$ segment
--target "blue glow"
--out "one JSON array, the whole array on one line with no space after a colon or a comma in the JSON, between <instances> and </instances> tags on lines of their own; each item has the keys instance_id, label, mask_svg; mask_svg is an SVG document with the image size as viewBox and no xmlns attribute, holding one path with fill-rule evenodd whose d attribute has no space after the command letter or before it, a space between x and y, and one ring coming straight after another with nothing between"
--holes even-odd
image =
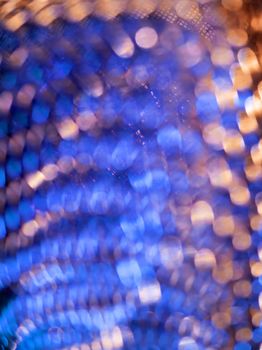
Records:
<instances>
[{"instance_id":1,"label":"blue glow","mask_svg":"<svg viewBox=\"0 0 262 350\"><path fill-rule=\"evenodd\" d=\"M133 287L134 285L138 285L141 281L141 272L138 264L136 260L129 260L125 261L121 261L117 266L116 268L120 279L123 284L128 287Z\"/></svg>"},{"instance_id":2,"label":"blue glow","mask_svg":"<svg viewBox=\"0 0 262 350\"><path fill-rule=\"evenodd\" d=\"M4 302L0 301L0 340L8 348L15 341L19 350L34 350L84 348L80 343L87 343L87 347L163 350L171 349L188 350L223 349L231 346L236 350L250 350L261 342L261 327L254 328L251 341L238 341L233 338L239 328L250 327L250 309L258 309L258 297L262 290L261 276L253 279L250 298L245 300L235 292L238 279L249 280L248 260L257 261L262 234L257 226L251 237L253 243L245 250L236 249L235 237L216 235L217 218L222 215L232 215L236 231L240 228L249 233L254 200L261 191L260 179L250 180L247 173L246 160L250 161L251 148L259 143L260 132L243 133L245 151L237 158L208 142L205 128L211 121L227 130L239 130L237 118L244 108L245 100L253 94L249 89L238 93L239 99L232 108L219 108L213 83L223 90L232 85L228 67L217 67L210 58L214 43L211 39L208 45L201 37L216 34L216 25L203 13L203 20L185 28L190 21L165 21L154 15L137 19L122 15L109 21L91 15L77 23L62 19L43 27L27 22L13 34L0 27L1 75L0 84L7 98L1 93L0 148L0 186L1 190L0 243L0 288ZM234 180L248 187L251 202L239 205L234 202L231 187L221 188L214 183L220 179L220 159L231 169ZM138 46L137 31L150 27L156 32L157 44L146 50ZM220 330L213 315L225 309L231 312L229 327ZM68 120L75 126L75 136L68 139L61 130ZM192 52L192 61L183 59L183 49L192 42L196 45L196 53ZM17 66L12 64L12 52L19 44L23 50L16 53L23 62ZM195 216L194 208L198 201L205 201L211 208L200 208ZM219 281L224 272L233 274L229 281ZM134 43L134 52L122 40L127 37ZM208 5L198 4L202 13ZM122 54L116 55L116 41ZM130 49L130 58L121 57Z\"/></svg>"},{"instance_id":3,"label":"blue glow","mask_svg":"<svg viewBox=\"0 0 262 350\"><path fill-rule=\"evenodd\" d=\"M28 66L26 74L28 78L31 82L36 84L39 85L43 83L43 69L36 63L32 61L31 63L32 64Z\"/></svg>"},{"instance_id":4,"label":"blue glow","mask_svg":"<svg viewBox=\"0 0 262 350\"><path fill-rule=\"evenodd\" d=\"M148 171L148 172L143 173L139 174L135 173L130 173L128 177L131 185L135 190L142 193L147 191L152 185L152 173Z\"/></svg>"},{"instance_id":5,"label":"blue glow","mask_svg":"<svg viewBox=\"0 0 262 350\"><path fill-rule=\"evenodd\" d=\"M2 138L6 137L6 136L8 132L8 122L5 120L0 120L0 138Z\"/></svg>"},{"instance_id":6,"label":"blue glow","mask_svg":"<svg viewBox=\"0 0 262 350\"><path fill-rule=\"evenodd\" d=\"M79 209L81 197L81 190L76 186L74 186L70 185L72 186L67 186L64 190L62 196L62 206L66 211L71 212L75 212Z\"/></svg>"},{"instance_id":7,"label":"blue glow","mask_svg":"<svg viewBox=\"0 0 262 350\"><path fill-rule=\"evenodd\" d=\"M166 153L171 154L175 153L180 150L182 143L182 139L180 134L178 130L172 126L171 125L161 128L158 132L157 137L157 141L160 146Z\"/></svg>"},{"instance_id":8,"label":"blue glow","mask_svg":"<svg viewBox=\"0 0 262 350\"><path fill-rule=\"evenodd\" d=\"M29 150L25 152L24 151L22 162L23 162L23 166L25 171L30 173L38 169L39 164L39 160L38 156L35 151Z\"/></svg>"},{"instance_id":9,"label":"blue glow","mask_svg":"<svg viewBox=\"0 0 262 350\"><path fill-rule=\"evenodd\" d=\"M16 75L14 73L8 72L10 73L6 73L1 76L1 85L3 89L8 89L6 90L13 89L15 87L17 79L16 80Z\"/></svg>"},{"instance_id":10,"label":"blue glow","mask_svg":"<svg viewBox=\"0 0 262 350\"><path fill-rule=\"evenodd\" d=\"M222 124L225 128L232 129L237 129L238 131L237 114L235 111L230 112L228 111L226 112L224 112L221 117L222 117Z\"/></svg>"},{"instance_id":11,"label":"blue glow","mask_svg":"<svg viewBox=\"0 0 262 350\"><path fill-rule=\"evenodd\" d=\"M0 217L0 237L1 239L5 237L6 235L6 229L5 222L3 218L4 217Z\"/></svg>"},{"instance_id":12,"label":"blue glow","mask_svg":"<svg viewBox=\"0 0 262 350\"><path fill-rule=\"evenodd\" d=\"M58 119L62 119L72 114L73 110L73 102L70 96L60 94L57 99L55 106L55 113Z\"/></svg>"},{"instance_id":13,"label":"blue glow","mask_svg":"<svg viewBox=\"0 0 262 350\"><path fill-rule=\"evenodd\" d=\"M212 93L208 92L205 92L198 96L196 102L196 107L199 119L203 122L209 122L214 120L217 118L219 111L217 102L215 97Z\"/></svg>"},{"instance_id":14,"label":"blue glow","mask_svg":"<svg viewBox=\"0 0 262 350\"><path fill-rule=\"evenodd\" d=\"M3 167L0 167L0 188L5 186L6 180L5 171Z\"/></svg>"},{"instance_id":15,"label":"blue glow","mask_svg":"<svg viewBox=\"0 0 262 350\"><path fill-rule=\"evenodd\" d=\"M7 175L11 178L14 179L20 176L22 171L22 168L20 160L16 158L11 158L7 161L6 166Z\"/></svg>"},{"instance_id":16,"label":"blue glow","mask_svg":"<svg viewBox=\"0 0 262 350\"><path fill-rule=\"evenodd\" d=\"M19 212L21 216L22 219L26 221L32 219L34 216L35 212L33 207L30 201L25 199L24 199L20 201L19 206Z\"/></svg>"},{"instance_id":17,"label":"blue glow","mask_svg":"<svg viewBox=\"0 0 262 350\"><path fill-rule=\"evenodd\" d=\"M245 103L247 99L248 98L253 96L253 94L252 90L246 90L242 91L238 91L238 107L242 109L246 108L245 107Z\"/></svg>"},{"instance_id":18,"label":"blue glow","mask_svg":"<svg viewBox=\"0 0 262 350\"><path fill-rule=\"evenodd\" d=\"M54 65L53 71L52 78L58 79L62 79L68 76L72 69L72 64L70 61L66 60L59 60L61 61L56 61Z\"/></svg>"},{"instance_id":19,"label":"blue glow","mask_svg":"<svg viewBox=\"0 0 262 350\"><path fill-rule=\"evenodd\" d=\"M260 343L261 345L262 339L262 327L258 327L260 328L256 328L253 332L253 341L256 343Z\"/></svg>"},{"instance_id":20,"label":"blue glow","mask_svg":"<svg viewBox=\"0 0 262 350\"><path fill-rule=\"evenodd\" d=\"M39 124L46 122L48 118L49 114L49 107L45 104L40 102L40 103L34 105L32 111L32 119L37 123L41 123Z\"/></svg>"},{"instance_id":21,"label":"blue glow","mask_svg":"<svg viewBox=\"0 0 262 350\"><path fill-rule=\"evenodd\" d=\"M203 150L203 146L202 139L199 133L194 131L187 131L187 132L183 134L182 141L182 145L183 153L187 160L190 161L196 161L197 157L201 155Z\"/></svg>"},{"instance_id":22,"label":"blue glow","mask_svg":"<svg viewBox=\"0 0 262 350\"><path fill-rule=\"evenodd\" d=\"M112 162L111 160L112 165L115 169L120 171L125 170L131 166L135 159L138 153L138 150L134 143L134 142L131 138L127 136L128 137L123 137L118 143L115 148L112 154Z\"/></svg>"},{"instance_id":23,"label":"blue glow","mask_svg":"<svg viewBox=\"0 0 262 350\"><path fill-rule=\"evenodd\" d=\"M46 201L47 205L47 207L50 211L55 212L59 212L62 208L62 203L61 194L59 190L57 189L52 189L47 195Z\"/></svg>"},{"instance_id":24,"label":"blue glow","mask_svg":"<svg viewBox=\"0 0 262 350\"><path fill-rule=\"evenodd\" d=\"M153 241L156 238L158 238L162 236L163 232L163 230L161 222L160 217L157 211L152 209L147 209L149 210L146 210L143 216L145 225L145 230L150 234L148 238L149 239Z\"/></svg>"},{"instance_id":25,"label":"blue glow","mask_svg":"<svg viewBox=\"0 0 262 350\"><path fill-rule=\"evenodd\" d=\"M120 221L120 225L125 235L129 238L133 240L135 240L142 237L144 233L145 227L143 218L140 216L131 215L129 216L123 216Z\"/></svg>"}]
</instances>

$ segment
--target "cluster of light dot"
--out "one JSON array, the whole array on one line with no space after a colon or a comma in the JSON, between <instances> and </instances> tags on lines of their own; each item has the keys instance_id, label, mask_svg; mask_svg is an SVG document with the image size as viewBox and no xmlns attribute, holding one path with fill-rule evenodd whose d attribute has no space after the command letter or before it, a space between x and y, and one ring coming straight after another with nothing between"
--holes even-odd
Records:
<instances>
[{"instance_id":1,"label":"cluster of light dot","mask_svg":"<svg viewBox=\"0 0 262 350\"><path fill-rule=\"evenodd\" d=\"M0 9L1 27L0 130L0 288L5 299L0 316L0 332L2 344L8 349L57 349L108 350L112 349L249 350L257 347L261 341L261 243L260 233L262 209L261 180L262 145L259 136L262 89L259 82L254 93L253 87L260 70L260 58L248 45L248 32L232 19L232 13L245 16L243 1L222 0L222 18L231 18L227 33L220 29L214 30L218 23L212 3L218 5L217 1L100 1L36 1L4 2ZM254 31L260 31L259 17L253 16L250 24ZM141 19L117 15L124 11Z\"/></svg>"}]
</instances>

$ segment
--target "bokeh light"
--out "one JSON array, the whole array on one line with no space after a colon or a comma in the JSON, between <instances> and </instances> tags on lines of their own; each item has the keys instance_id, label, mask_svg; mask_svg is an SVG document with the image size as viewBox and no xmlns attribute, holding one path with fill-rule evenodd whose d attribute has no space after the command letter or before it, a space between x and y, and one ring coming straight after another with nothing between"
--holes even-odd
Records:
<instances>
[{"instance_id":1,"label":"bokeh light","mask_svg":"<svg viewBox=\"0 0 262 350\"><path fill-rule=\"evenodd\" d=\"M115 349L176 350L261 350L262 336L262 152L261 129L262 97L261 5L259 0L109 0L75 0L55 1L0 1L0 348L23 350L111 350Z\"/></svg>"}]
</instances>

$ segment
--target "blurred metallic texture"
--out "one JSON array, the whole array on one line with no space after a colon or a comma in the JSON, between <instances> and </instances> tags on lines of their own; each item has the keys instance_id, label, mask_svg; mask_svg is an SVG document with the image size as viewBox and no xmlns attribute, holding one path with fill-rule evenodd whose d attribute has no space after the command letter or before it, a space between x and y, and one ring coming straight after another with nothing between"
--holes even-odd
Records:
<instances>
[{"instance_id":1,"label":"blurred metallic texture","mask_svg":"<svg viewBox=\"0 0 262 350\"><path fill-rule=\"evenodd\" d=\"M0 189L0 277L1 299L0 332L3 349L164 349L194 350L229 349L240 350L259 349L262 340L261 285L262 264L261 225L262 206L261 183L262 172L261 113L261 7L259 2L238 0L202 1L185 0L175 1L0 1L1 28L0 33L1 76L0 81Z\"/></svg>"}]
</instances>

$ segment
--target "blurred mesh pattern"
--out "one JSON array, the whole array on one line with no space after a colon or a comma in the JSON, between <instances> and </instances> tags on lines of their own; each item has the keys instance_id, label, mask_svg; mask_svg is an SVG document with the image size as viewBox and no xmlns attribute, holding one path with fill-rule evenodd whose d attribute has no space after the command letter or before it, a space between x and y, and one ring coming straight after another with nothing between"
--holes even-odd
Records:
<instances>
[{"instance_id":1,"label":"blurred mesh pattern","mask_svg":"<svg viewBox=\"0 0 262 350\"><path fill-rule=\"evenodd\" d=\"M260 89L253 88L260 76L260 56L249 45L249 30L246 24L253 23L242 1L110 1L0 1L0 211L0 336L3 349L57 349L106 350L117 349L240 350L259 349L261 339L260 282L261 268L260 238L261 192ZM238 15L245 20L239 24Z\"/></svg>"},{"instance_id":2,"label":"blurred mesh pattern","mask_svg":"<svg viewBox=\"0 0 262 350\"><path fill-rule=\"evenodd\" d=\"M125 0L96 0L87 0L83 1L79 0L51 1L47 0L41 1L28 0L22 1L11 1L1 0L0 5L0 18L3 25L11 30L17 30L25 23L31 21L41 25L47 26L59 18L73 22L78 22L91 16L97 16L105 20L112 20L117 16L124 14L132 16L136 18L145 18L149 16L156 16L166 20L171 23L176 23L186 28L192 25L196 26L204 36L209 37L209 32L214 32L214 18L217 18L216 9L219 3L217 0L198 1L192 0L178 1L180 0L150 0L143 2L136 0L127 1Z\"/></svg>"}]
</instances>

